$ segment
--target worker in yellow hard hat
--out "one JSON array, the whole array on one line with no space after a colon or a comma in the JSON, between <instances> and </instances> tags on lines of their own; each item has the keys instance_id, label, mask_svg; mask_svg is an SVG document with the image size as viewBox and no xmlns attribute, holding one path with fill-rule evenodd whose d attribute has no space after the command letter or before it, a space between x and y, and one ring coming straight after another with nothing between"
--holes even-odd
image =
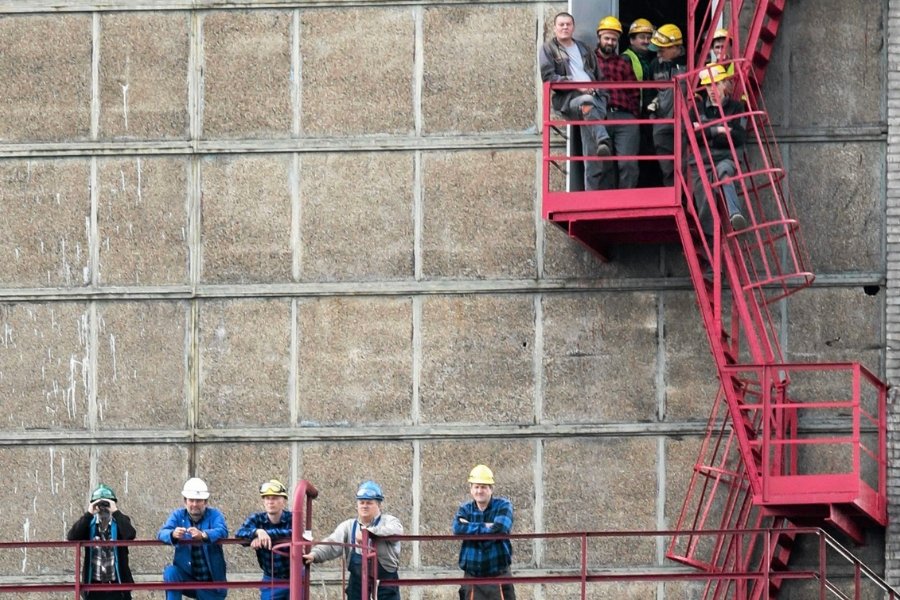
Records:
<instances>
[{"instance_id":1,"label":"worker in yellow hard hat","mask_svg":"<svg viewBox=\"0 0 900 600\"><path fill-rule=\"evenodd\" d=\"M639 117L641 110L639 93L636 87L629 88L612 88L608 89L607 121L606 128L612 144L613 154L625 158L616 161L605 160L600 163L600 189L628 189L638 187L639 167L636 157L640 149L640 135L639 126L635 123L615 123L610 121L634 121ZM599 21L597 29L598 44L595 52L599 71L605 81L613 83L636 83L637 79L630 62L618 54L619 40L623 30L621 22L614 16L607 16Z\"/></svg>"},{"instance_id":2,"label":"worker in yellow hard hat","mask_svg":"<svg viewBox=\"0 0 900 600\"><path fill-rule=\"evenodd\" d=\"M730 46L731 39L728 29L722 28L717 28L714 33L711 49L710 63L723 63L731 59L731 53Z\"/></svg>"},{"instance_id":3,"label":"worker in yellow hard hat","mask_svg":"<svg viewBox=\"0 0 900 600\"><path fill-rule=\"evenodd\" d=\"M453 520L452 527L454 535L503 535L511 533L514 519L512 503L508 499L493 496L494 476L489 467L480 463L471 470L467 479L471 501L461 504ZM467 578L506 577L510 575L512 548L509 539L479 541L467 540L462 542L459 557L459 566ZM459 594L461 600L516 600L513 584L476 584L460 586Z\"/></svg>"},{"instance_id":4,"label":"worker in yellow hard hat","mask_svg":"<svg viewBox=\"0 0 900 600\"><path fill-rule=\"evenodd\" d=\"M650 70L650 64L653 58L654 54L649 48L654 28L650 21L641 17L632 22L628 29L629 46L621 55L630 61L637 80L642 81L649 78ZM647 93L647 103L654 95ZM642 100L642 107L646 106Z\"/></svg>"},{"instance_id":5,"label":"worker in yellow hard hat","mask_svg":"<svg viewBox=\"0 0 900 600\"><path fill-rule=\"evenodd\" d=\"M651 81L672 81L676 75L686 72L687 64L683 35L679 27L673 24L666 24L661 26L653 33L649 49L657 53L651 64ZM674 115L674 88L662 88L648 105L647 109L652 118L669 119ZM653 141L656 155L672 155L674 151L674 129L672 123L655 123L653 127ZM674 160L667 158L658 160L662 175L663 185L669 187L674 185Z\"/></svg>"},{"instance_id":6,"label":"worker in yellow hard hat","mask_svg":"<svg viewBox=\"0 0 900 600\"><path fill-rule=\"evenodd\" d=\"M269 582L282 580L282 583L290 578L290 559L286 554L272 551L279 539L283 541L291 539L292 533L292 512L286 509L288 498L288 490L278 479L271 479L262 483L259 488L259 495L262 503L263 511L253 513L247 517L243 524L235 533L235 537L242 540L255 551L258 563L263 572L262 581L269 584L260 588L260 600L289 600L289 587L275 588Z\"/></svg>"},{"instance_id":7,"label":"worker in yellow hard hat","mask_svg":"<svg viewBox=\"0 0 900 600\"><path fill-rule=\"evenodd\" d=\"M720 222L728 222L733 230L737 231L746 228L748 223L743 213L742 206L733 178L738 172L739 161L737 154L745 145L747 134L744 122L745 105L730 96L732 89L731 80L732 76L723 65L711 64L701 71L699 80L704 92L691 111L691 119L708 181L712 186L709 191L713 194L712 200L708 198L694 154L689 152L687 164L692 165L694 202L703 231L709 237L713 232L712 205L717 209L724 204L725 212Z\"/></svg>"}]
</instances>

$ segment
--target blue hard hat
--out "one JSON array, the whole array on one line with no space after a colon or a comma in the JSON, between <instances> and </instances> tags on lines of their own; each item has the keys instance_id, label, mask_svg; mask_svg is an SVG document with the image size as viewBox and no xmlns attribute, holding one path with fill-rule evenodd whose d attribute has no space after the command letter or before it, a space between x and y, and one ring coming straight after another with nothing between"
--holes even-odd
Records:
<instances>
[{"instance_id":1,"label":"blue hard hat","mask_svg":"<svg viewBox=\"0 0 900 600\"><path fill-rule=\"evenodd\" d=\"M357 491L356 496L357 500L370 500L383 501L384 497L380 487L375 481L368 480L361 483Z\"/></svg>"}]
</instances>

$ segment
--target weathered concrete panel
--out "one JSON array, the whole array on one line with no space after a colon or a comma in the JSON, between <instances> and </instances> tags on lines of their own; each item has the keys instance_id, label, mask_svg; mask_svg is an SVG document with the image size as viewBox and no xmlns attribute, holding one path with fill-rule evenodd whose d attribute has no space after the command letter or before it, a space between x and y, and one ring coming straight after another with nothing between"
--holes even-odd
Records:
<instances>
[{"instance_id":1,"label":"weathered concrete panel","mask_svg":"<svg viewBox=\"0 0 900 600\"><path fill-rule=\"evenodd\" d=\"M412 380L412 325L411 302L408 298L333 298L300 302L298 322L298 386L300 417L302 421L318 424L360 425L382 423L404 424L411 422Z\"/></svg>"},{"instance_id":2,"label":"weathered concrete panel","mask_svg":"<svg viewBox=\"0 0 900 600\"><path fill-rule=\"evenodd\" d=\"M151 139L185 139L189 136L188 83L190 13L186 11L172 12L136 12L100 13L100 116L99 125L101 138Z\"/></svg>"},{"instance_id":3,"label":"weathered concrete panel","mask_svg":"<svg viewBox=\"0 0 900 600\"><path fill-rule=\"evenodd\" d=\"M91 384L89 369L89 318L87 306L82 303L22 303L3 305L0 309L0 323L3 333L3 342L0 346L0 371L3 383L3 392L0 396L0 413L7 428L12 430L31 429L84 429L87 425L87 410Z\"/></svg>"},{"instance_id":4,"label":"weathered concrete panel","mask_svg":"<svg viewBox=\"0 0 900 600\"><path fill-rule=\"evenodd\" d=\"M300 236L302 247L301 274L307 280L360 280L409 279L414 273L413 191L413 156L409 153L344 153L309 155L300 158L302 215Z\"/></svg>"},{"instance_id":5,"label":"weathered concrete panel","mask_svg":"<svg viewBox=\"0 0 900 600\"><path fill-rule=\"evenodd\" d=\"M186 374L186 332L190 309L185 302L144 302L102 303L98 305L97 392L97 423L101 429L181 429L187 424Z\"/></svg>"},{"instance_id":6,"label":"weathered concrete panel","mask_svg":"<svg viewBox=\"0 0 900 600\"><path fill-rule=\"evenodd\" d=\"M422 502L420 513L420 532L424 535L444 535L452 532L452 521L459 505L471 500L466 481L470 470L477 464L486 464L493 470L495 481L494 494L498 497L506 497L512 502L514 510L513 534L534 531L534 500L535 496L533 472L534 443L527 440L502 440L483 438L469 441L432 441L422 444L421 452ZM424 566L457 568L459 541L433 542L422 546L422 561ZM520 541L513 544L513 567L531 565L533 560L532 542Z\"/></svg>"},{"instance_id":7,"label":"weathered concrete panel","mask_svg":"<svg viewBox=\"0 0 900 600\"><path fill-rule=\"evenodd\" d=\"M788 331L786 349L787 359L791 362L813 362L858 361L866 363L869 368L878 371L880 351L883 347L883 294L869 296L860 288L812 288L792 296L788 301ZM823 319L822 315L840 315L840 319Z\"/></svg>"},{"instance_id":8,"label":"weathered concrete panel","mask_svg":"<svg viewBox=\"0 0 900 600\"><path fill-rule=\"evenodd\" d=\"M657 311L655 295L644 293L633 294L549 295L543 297L544 362L544 419L555 422L575 423L655 420L657 411L656 386L657 352Z\"/></svg>"},{"instance_id":9,"label":"weathered concrete panel","mask_svg":"<svg viewBox=\"0 0 900 600\"><path fill-rule=\"evenodd\" d=\"M292 79L294 75L291 71L292 16L290 12L269 10L236 11L210 11L203 16L204 65L203 114L203 138L229 138L288 137L292 130L293 111L291 97Z\"/></svg>"},{"instance_id":10,"label":"weathered concrete panel","mask_svg":"<svg viewBox=\"0 0 900 600\"><path fill-rule=\"evenodd\" d=\"M7 483L4 498L4 518L0 528L0 538L6 541L27 540L63 540L69 528L84 510L89 469L89 450L85 447L62 446L36 447L20 447L2 446L0 450L0 463L3 467ZM0 553L0 575L5 576L41 576L47 574L71 573L71 567L74 563L74 552L56 549L30 548L27 553L6 551Z\"/></svg>"},{"instance_id":11,"label":"weathered concrete panel","mask_svg":"<svg viewBox=\"0 0 900 600\"><path fill-rule=\"evenodd\" d=\"M573 439L546 441L544 445L544 465L545 531L626 530L652 530L656 528L657 458L656 438ZM608 566L625 566L631 564L650 564L655 558L655 539L632 539L628 544L599 540L589 551L590 564ZM551 541L546 544L545 559L547 565L571 566L570 556L577 556L578 542ZM581 499L580 510L572 510L572 499Z\"/></svg>"},{"instance_id":12,"label":"weathered concrete panel","mask_svg":"<svg viewBox=\"0 0 900 600\"><path fill-rule=\"evenodd\" d=\"M0 140L17 142L36 141L84 140L90 136L92 37L92 20L90 14L67 14L63 15L19 15L0 19L0 39L4 39L4 50L0 57L0 70L4 75L2 99L0 103Z\"/></svg>"},{"instance_id":13,"label":"weathered concrete panel","mask_svg":"<svg viewBox=\"0 0 900 600\"><path fill-rule=\"evenodd\" d=\"M883 177L884 153L882 144L847 143L843 144L794 144L790 150L790 179L793 198L802 233L810 255L810 263L816 273L848 271L884 271L883 241L884 237Z\"/></svg>"},{"instance_id":14,"label":"weathered concrete panel","mask_svg":"<svg viewBox=\"0 0 900 600\"><path fill-rule=\"evenodd\" d=\"M693 469L697 461L703 438L699 437L684 437L682 438L669 438L665 440L665 492L664 517L668 528L675 528L684 503L693 473ZM692 502L691 506L697 508L696 502ZM697 493L701 491L699 487ZM724 489L719 492L724 493Z\"/></svg>"},{"instance_id":15,"label":"weathered concrete panel","mask_svg":"<svg viewBox=\"0 0 900 600\"><path fill-rule=\"evenodd\" d=\"M290 174L292 163L290 156L272 155L245 155L236 157L208 157L202 163L202 191L203 197L201 221L202 239L202 280L206 282L229 283L276 282L290 280L292 271Z\"/></svg>"},{"instance_id":16,"label":"weathered concrete panel","mask_svg":"<svg viewBox=\"0 0 900 600\"><path fill-rule=\"evenodd\" d=\"M616 278L660 277L660 247L656 245L616 245L606 248L603 259L583 245L568 236L566 232L555 225L545 221L543 226L544 232L544 270L543 277L548 279L603 278L607 279ZM674 246L672 252L679 256L681 251Z\"/></svg>"},{"instance_id":17,"label":"weathered concrete panel","mask_svg":"<svg viewBox=\"0 0 900 600\"><path fill-rule=\"evenodd\" d=\"M286 427L290 425L289 392L291 309L289 300L236 299L204 302L200 310L200 403L199 426L205 428L251 426Z\"/></svg>"},{"instance_id":18,"label":"weathered concrete panel","mask_svg":"<svg viewBox=\"0 0 900 600\"><path fill-rule=\"evenodd\" d=\"M704 420L708 418L719 387L715 365L693 292L667 292L663 295L664 309L666 372L666 419L671 421L686 420Z\"/></svg>"},{"instance_id":19,"label":"weathered concrete panel","mask_svg":"<svg viewBox=\"0 0 900 600\"><path fill-rule=\"evenodd\" d=\"M312 10L302 12L300 40L302 67L302 132L308 135L351 135L381 133L408 133L414 129L413 78L415 47L414 9L409 7L371 8L346 7L339 10Z\"/></svg>"},{"instance_id":20,"label":"weathered concrete panel","mask_svg":"<svg viewBox=\"0 0 900 600\"><path fill-rule=\"evenodd\" d=\"M536 99L534 82L537 56L535 45L535 18L532 6L465 5L450 7L429 7L424 9L424 65L422 101L424 128L428 133L448 132L520 131L534 126ZM485 31L502 32L502 35L484 35Z\"/></svg>"},{"instance_id":21,"label":"weathered concrete panel","mask_svg":"<svg viewBox=\"0 0 900 600\"><path fill-rule=\"evenodd\" d=\"M319 495L314 507L314 538L319 539L326 537L342 521L356 516L356 506L355 495L360 483L366 480L375 480L382 488L384 494L383 511L399 518L408 534L412 528L412 488L409 484L413 479L413 442L386 442L367 441L358 442L302 444L300 461L302 472L299 477L310 481L318 488ZM407 565L411 555L411 547L407 544L401 555L401 564ZM332 564L336 569L340 564Z\"/></svg>"},{"instance_id":22,"label":"weathered concrete panel","mask_svg":"<svg viewBox=\"0 0 900 600\"><path fill-rule=\"evenodd\" d=\"M423 216L423 270L426 276L436 278L471 277L479 278L534 277L535 264L534 179L535 162L531 151L458 152L426 154L423 159L424 183Z\"/></svg>"},{"instance_id":23,"label":"weathered concrete panel","mask_svg":"<svg viewBox=\"0 0 900 600\"><path fill-rule=\"evenodd\" d=\"M77 287L90 283L90 257L88 237L90 217L89 166L87 160L0 160L0 201L5 222L16 226L4 228L4 234L0 239L0 281L6 287Z\"/></svg>"},{"instance_id":24,"label":"weathered concrete panel","mask_svg":"<svg viewBox=\"0 0 900 600\"><path fill-rule=\"evenodd\" d=\"M880 0L862 0L852 3L833 1L792 6L785 12L786 20L779 38L785 37L791 48L789 66L791 81L791 125L805 127L816 125L841 126L878 123L883 120L882 113L885 73L884 47L886 34L884 27L883 4ZM835 44L835 35L849 41L845 44ZM808 51L813 48L817 49L813 58Z\"/></svg>"},{"instance_id":25,"label":"weathered concrete panel","mask_svg":"<svg viewBox=\"0 0 900 600\"><path fill-rule=\"evenodd\" d=\"M158 285L187 284L189 280L189 246L188 179L190 167L186 159L157 157L98 160L98 204L99 268L98 278L101 284L120 285Z\"/></svg>"},{"instance_id":26,"label":"weathered concrete panel","mask_svg":"<svg viewBox=\"0 0 900 600\"><path fill-rule=\"evenodd\" d=\"M452 423L527 423L533 422L533 369L534 311L531 296L493 296L428 297L424 300L422 335L422 370L420 388L421 415L424 422Z\"/></svg>"}]
</instances>

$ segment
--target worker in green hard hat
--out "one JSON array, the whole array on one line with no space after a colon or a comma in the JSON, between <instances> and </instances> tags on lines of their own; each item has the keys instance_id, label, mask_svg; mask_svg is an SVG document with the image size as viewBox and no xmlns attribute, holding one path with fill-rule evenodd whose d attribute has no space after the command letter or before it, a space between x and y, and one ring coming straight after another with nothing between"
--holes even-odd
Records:
<instances>
[{"instance_id":1,"label":"worker in green hard hat","mask_svg":"<svg viewBox=\"0 0 900 600\"><path fill-rule=\"evenodd\" d=\"M136 531L132 524L131 519L118 508L118 499L114 491L107 485L101 484L92 492L86 512L72 526L67 534L67 540L74 541L101 540L105 541L132 540L136 539ZM100 584L133 583L134 581L129 565L129 550L127 546L85 546L82 569L82 582L86 584ZM84 600L131 600L131 591L91 591L81 593Z\"/></svg>"}]
</instances>

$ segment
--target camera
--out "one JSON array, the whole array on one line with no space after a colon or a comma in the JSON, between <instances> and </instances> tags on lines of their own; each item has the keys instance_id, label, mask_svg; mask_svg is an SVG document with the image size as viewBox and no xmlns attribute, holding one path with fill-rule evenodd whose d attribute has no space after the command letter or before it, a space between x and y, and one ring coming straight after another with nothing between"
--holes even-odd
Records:
<instances>
[{"instance_id":1,"label":"camera","mask_svg":"<svg viewBox=\"0 0 900 600\"><path fill-rule=\"evenodd\" d=\"M108 509L110 506L109 502L105 500L98 502L96 506L101 509Z\"/></svg>"}]
</instances>

